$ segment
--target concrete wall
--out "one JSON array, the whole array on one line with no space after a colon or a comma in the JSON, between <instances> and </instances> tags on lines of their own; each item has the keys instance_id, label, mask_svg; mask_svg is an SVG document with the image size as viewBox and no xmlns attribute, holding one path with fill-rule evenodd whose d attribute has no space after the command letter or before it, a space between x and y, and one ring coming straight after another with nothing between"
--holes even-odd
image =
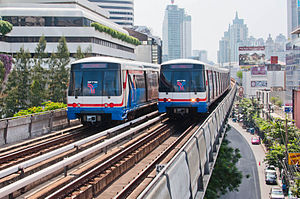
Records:
<instances>
[{"instance_id":1,"label":"concrete wall","mask_svg":"<svg viewBox=\"0 0 300 199\"><path fill-rule=\"evenodd\" d=\"M14 143L23 140L35 137L49 133L54 130L58 130L66 127L71 125L71 123L67 119L67 113L65 109L47 112L43 114L39 114L27 116L4 119L0 120L0 146L2 145ZM72 125L75 125L81 123L78 121L73 121Z\"/></svg>"},{"instance_id":2,"label":"concrete wall","mask_svg":"<svg viewBox=\"0 0 300 199\"><path fill-rule=\"evenodd\" d=\"M225 131L225 121L230 112L233 101L236 92L236 88L235 86L227 96L210 115L183 147L178 152L173 158L155 178L139 196L138 198L145 198L149 199L162 198L183 199L198 198L203 198L210 178Z\"/></svg>"}]
</instances>

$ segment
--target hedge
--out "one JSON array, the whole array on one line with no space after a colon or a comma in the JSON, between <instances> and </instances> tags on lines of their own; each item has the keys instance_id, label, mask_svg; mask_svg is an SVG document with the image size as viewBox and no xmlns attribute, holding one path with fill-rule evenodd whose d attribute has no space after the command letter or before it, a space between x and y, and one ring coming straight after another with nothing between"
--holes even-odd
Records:
<instances>
[{"instance_id":1,"label":"hedge","mask_svg":"<svg viewBox=\"0 0 300 199\"><path fill-rule=\"evenodd\" d=\"M129 36L126 34L113 29L101 24L97 23L98 22L94 22L90 25L95 28L95 30L99 31L100 32L104 32L110 35L114 38L116 38L128 43L132 44L138 46L136 45L141 45L141 43L137 38L130 36Z\"/></svg>"}]
</instances>

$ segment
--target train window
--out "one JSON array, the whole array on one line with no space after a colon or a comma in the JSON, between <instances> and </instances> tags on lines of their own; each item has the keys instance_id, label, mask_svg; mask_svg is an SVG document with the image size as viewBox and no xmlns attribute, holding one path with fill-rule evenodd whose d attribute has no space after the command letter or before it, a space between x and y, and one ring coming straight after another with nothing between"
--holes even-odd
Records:
<instances>
[{"instance_id":1,"label":"train window","mask_svg":"<svg viewBox=\"0 0 300 199\"><path fill-rule=\"evenodd\" d=\"M121 95L121 91L120 72L118 71L106 71L104 72L103 85L103 95L106 96L117 96Z\"/></svg>"},{"instance_id":2,"label":"train window","mask_svg":"<svg viewBox=\"0 0 300 199\"><path fill-rule=\"evenodd\" d=\"M68 92L70 93L67 95L72 96L80 96L81 94L81 90L82 84L81 86L82 80L82 72L78 71L72 71L70 75L70 80Z\"/></svg>"},{"instance_id":3,"label":"train window","mask_svg":"<svg viewBox=\"0 0 300 199\"><path fill-rule=\"evenodd\" d=\"M163 71L163 73L162 71L160 75L159 90L161 92L168 92L173 91L172 80L172 71Z\"/></svg>"},{"instance_id":4,"label":"train window","mask_svg":"<svg viewBox=\"0 0 300 199\"><path fill-rule=\"evenodd\" d=\"M204 85L205 79L204 74L204 70L200 70L202 71L192 72L191 75L192 75L191 82L191 86L190 91L201 92L205 91L205 83Z\"/></svg>"}]
</instances>

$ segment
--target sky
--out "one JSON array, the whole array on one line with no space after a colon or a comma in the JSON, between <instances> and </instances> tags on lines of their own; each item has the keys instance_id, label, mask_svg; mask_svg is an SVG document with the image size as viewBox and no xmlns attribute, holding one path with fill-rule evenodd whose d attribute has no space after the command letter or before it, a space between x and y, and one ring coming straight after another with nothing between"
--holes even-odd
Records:
<instances>
[{"instance_id":1,"label":"sky","mask_svg":"<svg viewBox=\"0 0 300 199\"><path fill-rule=\"evenodd\" d=\"M262 38L266 39L270 33L273 39L281 33L287 37L287 0L175 0L175 4L181 8L185 8L185 12L192 17L192 50L208 50L208 59L217 63L217 52L219 48L219 42L228 28L234 18L237 10L239 18L243 19L248 28L248 36L253 36L256 38ZM171 4L171 0L134 0L134 25L140 25L147 26L152 30L152 34L162 38L162 25L166 6Z\"/></svg>"}]
</instances>

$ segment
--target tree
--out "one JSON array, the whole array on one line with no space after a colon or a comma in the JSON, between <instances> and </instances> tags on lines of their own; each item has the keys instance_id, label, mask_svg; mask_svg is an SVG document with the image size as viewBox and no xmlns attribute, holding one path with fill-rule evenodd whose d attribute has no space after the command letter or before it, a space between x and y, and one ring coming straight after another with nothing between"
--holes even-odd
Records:
<instances>
[{"instance_id":1,"label":"tree","mask_svg":"<svg viewBox=\"0 0 300 199\"><path fill-rule=\"evenodd\" d=\"M3 68L0 69L1 70L0 81L0 94L2 94L5 89L7 80L8 80L8 77L12 67L12 57L8 55L4 54L0 54L0 60L3 64Z\"/></svg>"},{"instance_id":2,"label":"tree","mask_svg":"<svg viewBox=\"0 0 300 199\"><path fill-rule=\"evenodd\" d=\"M27 108L29 104L30 99L29 96L30 81L31 77L30 72L30 61L31 55L28 51L25 51L23 47L21 47L15 58L16 60L15 67L11 73L8 78L7 87L4 91L3 94L2 104L3 106L2 112L2 116L8 117L13 116L14 113L19 111L20 109Z\"/></svg>"},{"instance_id":3,"label":"tree","mask_svg":"<svg viewBox=\"0 0 300 199\"><path fill-rule=\"evenodd\" d=\"M46 47L46 41L44 36L43 35L40 39L38 44L35 50L34 63L34 65L31 72L32 74L32 80L30 89L31 101L31 106L37 106L41 105L42 102L45 101L46 95L46 91L45 93L46 88L47 78L47 69L44 69L42 65L45 63L45 59L46 59L48 55L45 51Z\"/></svg>"},{"instance_id":4,"label":"tree","mask_svg":"<svg viewBox=\"0 0 300 199\"><path fill-rule=\"evenodd\" d=\"M243 76L243 72L241 71L237 71L237 74L236 74L239 79L240 84L241 83Z\"/></svg>"},{"instance_id":5,"label":"tree","mask_svg":"<svg viewBox=\"0 0 300 199\"><path fill-rule=\"evenodd\" d=\"M85 56L81 49L81 46L78 46L77 49L75 56L75 59L78 60L84 58Z\"/></svg>"},{"instance_id":6,"label":"tree","mask_svg":"<svg viewBox=\"0 0 300 199\"><path fill-rule=\"evenodd\" d=\"M205 196L206 199L215 199L220 197L220 195L224 195L225 194L229 191L238 191L238 188L242 181L243 176L241 172L237 169L236 165L239 160L241 156L238 149L234 149L228 146L229 142L225 137L220 148L218 157L211 177L210 180Z\"/></svg>"},{"instance_id":7,"label":"tree","mask_svg":"<svg viewBox=\"0 0 300 199\"><path fill-rule=\"evenodd\" d=\"M65 37L62 37L59 41L59 43L57 47L57 51L56 53L51 55L50 59L50 63L49 65L50 69L51 79L49 83L49 99L54 102L61 102L66 103L66 94L69 78L69 70L66 66L69 64L70 60L70 53L68 49Z\"/></svg>"},{"instance_id":8,"label":"tree","mask_svg":"<svg viewBox=\"0 0 300 199\"><path fill-rule=\"evenodd\" d=\"M14 26L10 23L6 21L2 20L0 20L0 32L2 36L4 36L10 32L11 32L11 31L13 27Z\"/></svg>"}]
</instances>

